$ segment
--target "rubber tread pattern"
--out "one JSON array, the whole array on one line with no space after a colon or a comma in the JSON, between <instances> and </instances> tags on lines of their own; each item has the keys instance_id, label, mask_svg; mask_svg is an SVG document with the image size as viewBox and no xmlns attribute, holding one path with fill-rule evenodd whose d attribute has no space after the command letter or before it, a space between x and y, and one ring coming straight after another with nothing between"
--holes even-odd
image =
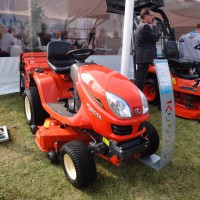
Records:
<instances>
[{"instance_id":1,"label":"rubber tread pattern","mask_svg":"<svg viewBox=\"0 0 200 200\"><path fill-rule=\"evenodd\" d=\"M92 154L86 145L81 141L72 141L63 145L61 149L61 160L65 174L67 178L71 183L74 187L79 188L79 189L87 186L95 179L96 175L96 168L93 156ZM72 160L74 164L76 169L77 177L75 180L72 180L69 176L64 165L64 155L67 154L68 154Z\"/></svg>"}]
</instances>

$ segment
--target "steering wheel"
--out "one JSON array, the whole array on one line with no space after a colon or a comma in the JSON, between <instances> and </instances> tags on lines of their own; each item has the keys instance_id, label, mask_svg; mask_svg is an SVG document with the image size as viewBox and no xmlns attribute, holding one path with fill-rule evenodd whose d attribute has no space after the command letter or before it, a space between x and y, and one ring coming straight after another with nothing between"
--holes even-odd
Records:
<instances>
[{"instance_id":1,"label":"steering wheel","mask_svg":"<svg viewBox=\"0 0 200 200\"><path fill-rule=\"evenodd\" d=\"M66 56L72 58L73 58L79 62L84 62L89 56L94 54L94 50L92 49L75 49L77 50L72 50L66 53Z\"/></svg>"}]
</instances>

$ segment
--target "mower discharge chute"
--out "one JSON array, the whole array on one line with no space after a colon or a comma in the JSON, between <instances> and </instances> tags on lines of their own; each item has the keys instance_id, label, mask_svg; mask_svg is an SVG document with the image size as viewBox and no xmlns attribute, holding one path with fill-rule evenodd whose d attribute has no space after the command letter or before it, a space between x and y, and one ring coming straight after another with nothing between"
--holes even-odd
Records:
<instances>
[{"instance_id":1,"label":"mower discharge chute","mask_svg":"<svg viewBox=\"0 0 200 200\"><path fill-rule=\"evenodd\" d=\"M117 72L100 65L93 63L86 63L85 59L93 54L93 50L85 49L71 50L71 44L60 41L49 42L47 49L47 53L25 53L21 55L20 70L20 89L23 99L25 116L35 138L37 144L42 151L47 152L52 163L57 163L60 159L67 178L75 187L80 188L88 185L95 177L96 173L96 169L93 155L98 155L117 166L125 159L133 157L146 157L155 153L159 146L159 137L157 132L153 125L146 121L149 117L148 104L145 95L128 79Z\"/></svg>"}]
</instances>

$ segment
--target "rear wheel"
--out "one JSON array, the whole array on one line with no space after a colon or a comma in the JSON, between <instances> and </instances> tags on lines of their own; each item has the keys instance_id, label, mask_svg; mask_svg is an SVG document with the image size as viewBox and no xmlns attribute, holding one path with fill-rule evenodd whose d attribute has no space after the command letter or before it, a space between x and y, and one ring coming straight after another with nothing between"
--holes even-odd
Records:
<instances>
[{"instance_id":1,"label":"rear wheel","mask_svg":"<svg viewBox=\"0 0 200 200\"><path fill-rule=\"evenodd\" d=\"M37 87L31 87L29 88L24 90L23 97L23 104L25 116L28 124L31 125L41 125L45 122L44 121L48 116L47 112L43 109L39 95Z\"/></svg>"},{"instance_id":2,"label":"rear wheel","mask_svg":"<svg viewBox=\"0 0 200 200\"><path fill-rule=\"evenodd\" d=\"M160 103L160 98L158 86L158 82L154 79L152 78L148 78L150 79L147 79L143 88L143 92L145 95L147 99L150 104L159 105Z\"/></svg>"},{"instance_id":3,"label":"rear wheel","mask_svg":"<svg viewBox=\"0 0 200 200\"><path fill-rule=\"evenodd\" d=\"M142 135L145 137L149 140L149 146L147 150L141 153L141 157L147 157L155 153L157 150L159 146L159 136L157 131L155 127L150 123L146 121L147 122L142 123L141 126L146 128L146 132Z\"/></svg>"},{"instance_id":4,"label":"rear wheel","mask_svg":"<svg viewBox=\"0 0 200 200\"><path fill-rule=\"evenodd\" d=\"M94 179L96 175L96 168L93 156L86 145L81 141L72 141L63 145L61 149L61 162L66 176L69 181L73 186L77 188L81 188L86 186L90 184Z\"/></svg>"}]
</instances>

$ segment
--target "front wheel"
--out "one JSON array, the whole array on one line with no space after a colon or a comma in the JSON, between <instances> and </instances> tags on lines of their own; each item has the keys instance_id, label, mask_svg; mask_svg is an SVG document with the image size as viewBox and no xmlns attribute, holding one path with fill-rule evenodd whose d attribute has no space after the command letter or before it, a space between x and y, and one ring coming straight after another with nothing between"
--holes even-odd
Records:
<instances>
[{"instance_id":1,"label":"front wheel","mask_svg":"<svg viewBox=\"0 0 200 200\"><path fill-rule=\"evenodd\" d=\"M66 176L69 181L73 186L77 188L81 188L89 185L94 179L96 175L96 168L93 156L86 145L81 141L72 141L63 145L61 149L61 162Z\"/></svg>"},{"instance_id":2,"label":"front wheel","mask_svg":"<svg viewBox=\"0 0 200 200\"><path fill-rule=\"evenodd\" d=\"M155 127L150 123L146 121L139 126L147 128L146 129L145 133L142 135L145 137L149 140L149 145L148 149L141 153L141 157L147 157L155 153L157 150L159 146L159 136L157 131Z\"/></svg>"}]
</instances>

